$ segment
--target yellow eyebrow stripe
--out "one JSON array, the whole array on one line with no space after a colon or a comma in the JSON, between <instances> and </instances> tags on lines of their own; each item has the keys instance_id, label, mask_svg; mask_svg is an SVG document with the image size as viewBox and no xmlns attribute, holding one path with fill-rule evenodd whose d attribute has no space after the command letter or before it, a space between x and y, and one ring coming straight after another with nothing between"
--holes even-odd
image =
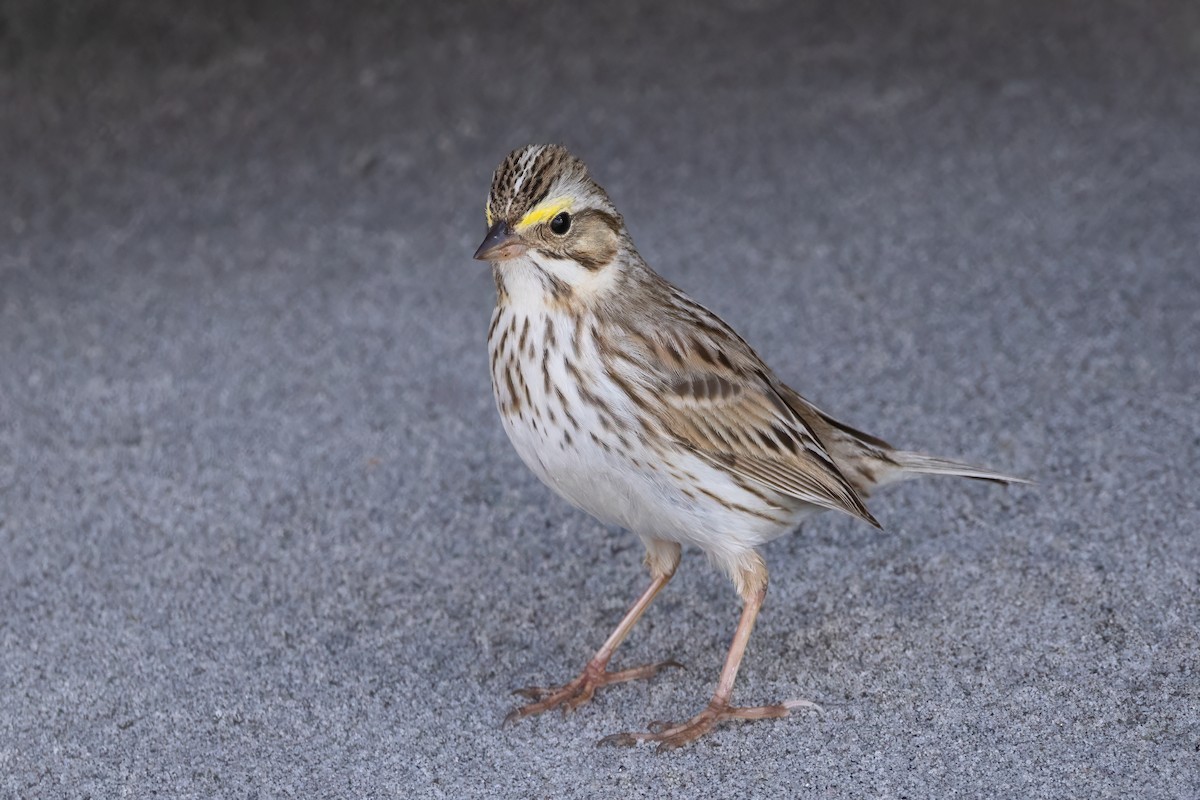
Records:
<instances>
[{"instance_id":1,"label":"yellow eyebrow stripe","mask_svg":"<svg viewBox=\"0 0 1200 800\"><path fill-rule=\"evenodd\" d=\"M572 198L562 198L551 201L543 202L526 213L516 225L516 231L522 231L544 221L552 218L562 211L570 209L572 202Z\"/></svg>"},{"instance_id":2,"label":"yellow eyebrow stripe","mask_svg":"<svg viewBox=\"0 0 1200 800\"><path fill-rule=\"evenodd\" d=\"M490 229L493 224L493 219L491 210L490 205L490 197L485 206L485 216L488 228Z\"/></svg>"}]
</instances>

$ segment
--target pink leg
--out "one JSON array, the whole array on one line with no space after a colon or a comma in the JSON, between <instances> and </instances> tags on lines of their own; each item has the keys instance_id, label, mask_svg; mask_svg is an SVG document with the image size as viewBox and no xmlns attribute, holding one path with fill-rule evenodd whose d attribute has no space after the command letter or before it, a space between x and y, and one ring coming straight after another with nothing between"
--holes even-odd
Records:
<instances>
[{"instance_id":1,"label":"pink leg","mask_svg":"<svg viewBox=\"0 0 1200 800\"><path fill-rule=\"evenodd\" d=\"M560 687L529 687L516 692L536 702L513 709L505 719L507 723L557 707L570 711L591 700L596 690L605 685L652 677L665 668L683 666L672 660L611 672L606 669L614 653L647 609L654 598L673 576L675 566L673 562L668 572L657 571L653 581L627 612L616 628L588 663L576 679Z\"/></svg>"},{"instance_id":2,"label":"pink leg","mask_svg":"<svg viewBox=\"0 0 1200 800\"><path fill-rule=\"evenodd\" d=\"M766 571L759 560L760 575L742 575L738 585L745 587L743 610L721 673L715 693L705 709L688 721L679 724L651 723L649 732L642 733L626 732L613 735L601 740L600 744L630 746L642 741L656 741L660 752L683 746L714 730L721 722L732 719L751 720L787 717L793 709L804 707L820 710L814 703L802 700L789 701L776 705L753 707L736 707L729 705L733 688L755 621L766 594Z\"/></svg>"}]
</instances>

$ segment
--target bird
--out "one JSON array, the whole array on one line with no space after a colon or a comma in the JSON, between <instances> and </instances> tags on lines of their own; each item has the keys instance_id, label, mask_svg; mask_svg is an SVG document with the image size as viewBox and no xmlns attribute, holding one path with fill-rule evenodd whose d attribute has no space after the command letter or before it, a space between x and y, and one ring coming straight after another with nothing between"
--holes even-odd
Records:
<instances>
[{"instance_id":1,"label":"bird","mask_svg":"<svg viewBox=\"0 0 1200 800\"><path fill-rule=\"evenodd\" d=\"M802 699L742 708L731 703L735 680L768 587L768 570L759 549L819 511L835 510L880 528L864 501L869 493L888 484L923 475L950 475L1008 484L1028 481L989 469L896 448L825 413L780 380L758 354L722 319L651 269L636 249L621 214L582 161L561 145L531 145L512 151L495 170L485 208L487 231L473 258L489 263L497 296L487 336L493 394L504 430L523 463L556 494L603 523L627 529L641 541L651 581L576 678L560 686L517 690L528 702L508 714L508 723L556 708L570 711L589 701L602 686L651 677L679 663L669 660L621 670L607 668L616 650L677 570L683 547L697 548L733 582L742 610L713 696L695 716L677 723L661 722L601 739L601 744L634 745L648 741L667 751L694 742L727 721L780 718L817 704Z\"/></svg>"}]
</instances>

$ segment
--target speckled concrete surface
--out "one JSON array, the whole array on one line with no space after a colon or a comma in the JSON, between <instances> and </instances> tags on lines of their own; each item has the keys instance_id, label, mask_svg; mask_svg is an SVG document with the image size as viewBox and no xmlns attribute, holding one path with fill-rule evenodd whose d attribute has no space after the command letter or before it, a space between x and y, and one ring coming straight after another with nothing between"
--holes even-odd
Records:
<instances>
[{"instance_id":1,"label":"speckled concrete surface","mask_svg":"<svg viewBox=\"0 0 1200 800\"><path fill-rule=\"evenodd\" d=\"M258 4L188 10L186 5L0 3L0 795L16 797L766 797L1194 797L1200 794L1199 406L1200 358L1200 14L1191 3L930 2L890 11L859 3L755 3L383 5ZM522 468L493 411L483 341L494 290L473 261L491 169L511 147L546 139L571 145L612 193L649 263L727 318L796 388L842 418L901 444L996 465L1040 480L1033 491L936 479L895 489L872 500L886 533L827 514L765 550L774 582L737 689L747 703L809 697L826 713L728 729L678 754L594 748L601 735L695 712L709 695L738 612L733 590L694 553L618 657L623 665L674 656L690 668L605 692L581 711L500 728L514 687L572 677L645 581L635 540L569 509Z\"/></svg>"}]
</instances>

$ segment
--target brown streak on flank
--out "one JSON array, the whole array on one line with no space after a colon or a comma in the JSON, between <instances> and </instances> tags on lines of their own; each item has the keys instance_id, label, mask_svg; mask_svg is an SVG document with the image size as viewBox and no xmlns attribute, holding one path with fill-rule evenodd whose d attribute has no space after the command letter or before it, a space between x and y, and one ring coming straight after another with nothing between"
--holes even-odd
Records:
<instances>
[{"instance_id":1,"label":"brown streak on flank","mask_svg":"<svg viewBox=\"0 0 1200 800\"><path fill-rule=\"evenodd\" d=\"M505 343L506 343L511 329L509 326L505 326L496 345L495 350L496 354L503 354Z\"/></svg>"},{"instance_id":2,"label":"brown streak on flank","mask_svg":"<svg viewBox=\"0 0 1200 800\"><path fill-rule=\"evenodd\" d=\"M764 504L774 507L781 507L776 499L772 498L738 475L732 475L733 479L740 489L760 499Z\"/></svg>"},{"instance_id":3,"label":"brown streak on flank","mask_svg":"<svg viewBox=\"0 0 1200 800\"><path fill-rule=\"evenodd\" d=\"M747 514L781 525L787 522L770 515L742 505L725 500L714 493L701 487L696 487L700 493L712 499L727 508L734 511Z\"/></svg>"},{"instance_id":4,"label":"brown streak on flank","mask_svg":"<svg viewBox=\"0 0 1200 800\"><path fill-rule=\"evenodd\" d=\"M646 359L639 351L653 357L664 358L666 354L663 347L650 336L637 330L630 330L625 332L627 346L617 351L616 355L622 358L631 364L641 367Z\"/></svg>"},{"instance_id":5,"label":"brown streak on flank","mask_svg":"<svg viewBox=\"0 0 1200 800\"><path fill-rule=\"evenodd\" d=\"M509 397L513 410L521 411L521 401L517 393L517 390L513 378L511 368L506 367L504 371L504 375L509 395Z\"/></svg>"},{"instance_id":6,"label":"brown streak on flank","mask_svg":"<svg viewBox=\"0 0 1200 800\"><path fill-rule=\"evenodd\" d=\"M570 361L568 356L565 352L563 355L563 365L565 370L571 374L571 375L576 381L581 383L582 377L574 363Z\"/></svg>"},{"instance_id":7,"label":"brown streak on flank","mask_svg":"<svg viewBox=\"0 0 1200 800\"><path fill-rule=\"evenodd\" d=\"M603 423L603 414L607 414L608 412L603 402L593 393L588 389L583 376L575 365L570 361L564 352L563 359L564 367L571 375L575 380L580 397L583 401L597 409L601 416L602 425Z\"/></svg>"},{"instance_id":8,"label":"brown streak on flank","mask_svg":"<svg viewBox=\"0 0 1200 800\"><path fill-rule=\"evenodd\" d=\"M526 315L518 341L517 348L517 352L524 350L530 328L530 317Z\"/></svg>"},{"instance_id":9,"label":"brown streak on flank","mask_svg":"<svg viewBox=\"0 0 1200 800\"><path fill-rule=\"evenodd\" d=\"M533 403L530 390L524 377L523 371L520 367L518 362L514 360L513 368L516 374L516 379L527 404L536 413L538 413L538 409Z\"/></svg>"},{"instance_id":10,"label":"brown streak on flank","mask_svg":"<svg viewBox=\"0 0 1200 800\"><path fill-rule=\"evenodd\" d=\"M549 349L543 351L543 357L541 361L541 368L544 386L544 392L548 395L551 389L551 377L548 364L549 354Z\"/></svg>"},{"instance_id":11,"label":"brown streak on flank","mask_svg":"<svg viewBox=\"0 0 1200 800\"><path fill-rule=\"evenodd\" d=\"M493 317L489 326L487 337L487 341L490 343L499 321L502 315L501 313L496 313Z\"/></svg>"},{"instance_id":12,"label":"brown streak on flank","mask_svg":"<svg viewBox=\"0 0 1200 800\"><path fill-rule=\"evenodd\" d=\"M643 370L646 366L646 362L645 358L639 356L634 349L626 348L617 349L615 348L610 348L605 343L605 349L601 350L597 348L601 357L607 362L618 359L624 361L636 370Z\"/></svg>"},{"instance_id":13,"label":"brown streak on flank","mask_svg":"<svg viewBox=\"0 0 1200 800\"><path fill-rule=\"evenodd\" d=\"M602 440L593 432L589 434L591 438L596 445L601 447L606 453L611 452L611 448L610 445Z\"/></svg>"},{"instance_id":14,"label":"brown streak on flank","mask_svg":"<svg viewBox=\"0 0 1200 800\"><path fill-rule=\"evenodd\" d=\"M570 446L573 442L572 437L569 431L563 431L563 440L565 445Z\"/></svg>"},{"instance_id":15,"label":"brown streak on flank","mask_svg":"<svg viewBox=\"0 0 1200 800\"><path fill-rule=\"evenodd\" d=\"M580 423L575 421L575 416L571 414L571 404L566 401L566 396L558 386L554 386L554 392L558 397L558 401L559 407L563 409L563 415L571 424L571 428L580 429Z\"/></svg>"},{"instance_id":16,"label":"brown streak on flank","mask_svg":"<svg viewBox=\"0 0 1200 800\"><path fill-rule=\"evenodd\" d=\"M531 406L529 407L535 407L535 404L533 402L530 390L522 375L520 378L521 385L524 392L526 402Z\"/></svg>"},{"instance_id":17,"label":"brown streak on flank","mask_svg":"<svg viewBox=\"0 0 1200 800\"><path fill-rule=\"evenodd\" d=\"M548 352L556 347L555 329L551 315L546 315L545 320L545 329L543 337Z\"/></svg>"},{"instance_id":18,"label":"brown streak on flank","mask_svg":"<svg viewBox=\"0 0 1200 800\"><path fill-rule=\"evenodd\" d=\"M631 400L636 405L645 412L652 415L655 413L655 407L653 406L636 392L633 387L610 366L606 364L605 371L607 375Z\"/></svg>"},{"instance_id":19,"label":"brown streak on flank","mask_svg":"<svg viewBox=\"0 0 1200 800\"><path fill-rule=\"evenodd\" d=\"M773 523L779 525L788 525L787 520L782 520L770 514L756 510L740 504L732 503L731 506L735 511L748 514Z\"/></svg>"}]
</instances>

